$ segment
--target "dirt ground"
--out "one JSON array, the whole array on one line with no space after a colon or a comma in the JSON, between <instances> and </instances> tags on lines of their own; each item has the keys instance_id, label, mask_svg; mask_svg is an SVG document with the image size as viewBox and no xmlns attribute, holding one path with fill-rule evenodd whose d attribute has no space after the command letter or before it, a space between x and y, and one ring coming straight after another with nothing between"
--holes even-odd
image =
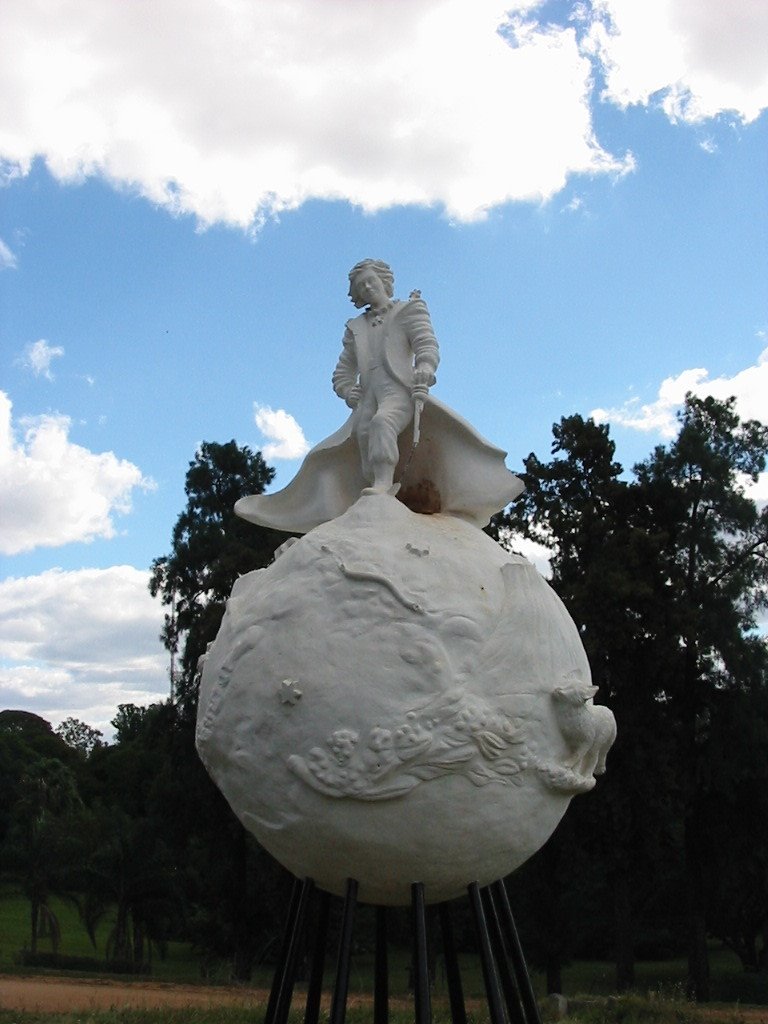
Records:
<instances>
[{"instance_id":1,"label":"dirt ground","mask_svg":"<svg viewBox=\"0 0 768 1024\"><path fill-rule=\"evenodd\" d=\"M159 982L122 982L41 977L18 977L0 976L0 1008L24 1011L43 1011L54 1012L108 1009L112 1007L149 1008L169 1007L174 1008L228 1006L256 1007L265 1006L269 994L266 990L232 987L189 986Z\"/></svg>"},{"instance_id":2,"label":"dirt ground","mask_svg":"<svg viewBox=\"0 0 768 1024\"><path fill-rule=\"evenodd\" d=\"M18 977L0 976L0 1008L20 1011L43 1012L83 1011L115 1008L206 1008L224 1006L236 1006L248 1008L265 1008L269 994L267 990L241 987L202 986L155 982L121 982L44 977ZM743 1021L747 1024L768 1024L768 1007L733 1006L733 1021ZM699 1013L703 1021L710 1017L721 1022L728 1015L720 1008L699 1007ZM350 997L348 1007L364 1003L365 999Z\"/></svg>"},{"instance_id":3,"label":"dirt ground","mask_svg":"<svg viewBox=\"0 0 768 1024\"><path fill-rule=\"evenodd\" d=\"M73 979L57 977L13 977L0 975L0 1009L36 1012L67 1012L123 1008L153 1009L158 1008L209 1008L226 1006L265 1009L269 996L269 990L234 986L210 986L138 981L118 982L94 979ZM350 994L347 1006L371 1005L371 997ZM325 991L321 1001L321 1007L328 1010L331 996ZM392 999L391 1006L406 1005L402 1000ZM300 993L296 998L300 1003L304 996Z\"/></svg>"}]
</instances>

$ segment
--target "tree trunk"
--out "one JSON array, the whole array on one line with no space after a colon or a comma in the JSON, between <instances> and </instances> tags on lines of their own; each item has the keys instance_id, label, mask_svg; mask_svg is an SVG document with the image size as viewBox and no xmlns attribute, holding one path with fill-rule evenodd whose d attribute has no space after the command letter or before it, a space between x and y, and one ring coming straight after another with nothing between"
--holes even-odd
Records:
<instances>
[{"instance_id":1,"label":"tree trunk","mask_svg":"<svg viewBox=\"0 0 768 1024\"><path fill-rule=\"evenodd\" d=\"M137 964L143 964L144 960L144 930L143 923L137 919L134 912L133 931L133 962Z\"/></svg>"},{"instance_id":2,"label":"tree trunk","mask_svg":"<svg viewBox=\"0 0 768 1024\"><path fill-rule=\"evenodd\" d=\"M232 827L236 829L233 845L233 869L230 880L230 894L234 935L233 972L234 979L238 981L250 981L255 957L256 944L255 937L256 929L248 896L249 892L249 864L247 834L244 828L239 823Z\"/></svg>"},{"instance_id":3,"label":"tree trunk","mask_svg":"<svg viewBox=\"0 0 768 1024\"><path fill-rule=\"evenodd\" d=\"M696 803L698 795L697 764L700 755L697 743L697 718L701 708L699 696L700 684L699 671L698 638L692 630L685 638L682 684L682 719L685 762L682 766L685 780L683 792L688 807L684 822L683 849L685 876L688 953L688 973L686 986L688 997L698 1002L708 1002L710 998L709 977L709 964L705 915L706 893L704 881L703 840L697 818ZM696 607L694 587L695 576L694 569L696 553L692 543L689 553L689 568L687 584L688 601L691 608Z\"/></svg>"},{"instance_id":4,"label":"tree trunk","mask_svg":"<svg viewBox=\"0 0 768 1024\"><path fill-rule=\"evenodd\" d=\"M687 989L688 997L698 1002L708 1002L710 998L710 979L705 912L706 903L699 843L693 823L690 817L685 822L686 901L688 932L688 966Z\"/></svg>"},{"instance_id":5,"label":"tree trunk","mask_svg":"<svg viewBox=\"0 0 768 1024\"><path fill-rule=\"evenodd\" d=\"M546 963L546 988L547 994L562 994L563 989L562 978L562 964L559 956L555 954L552 956L548 956Z\"/></svg>"},{"instance_id":6,"label":"tree trunk","mask_svg":"<svg viewBox=\"0 0 768 1024\"><path fill-rule=\"evenodd\" d=\"M40 908L39 903L36 899L32 899L30 907L31 931L31 953L36 955L38 941L39 919Z\"/></svg>"},{"instance_id":7,"label":"tree trunk","mask_svg":"<svg viewBox=\"0 0 768 1024\"><path fill-rule=\"evenodd\" d=\"M614 878L613 894L614 898L614 930L616 978L617 991L625 991L633 986L635 980L634 931L629 883L625 874Z\"/></svg>"},{"instance_id":8,"label":"tree trunk","mask_svg":"<svg viewBox=\"0 0 768 1024\"><path fill-rule=\"evenodd\" d=\"M130 949L128 935L128 909L124 902L120 901L117 907L116 922L113 934L113 957L117 960L124 960L128 961L130 958Z\"/></svg>"}]
</instances>

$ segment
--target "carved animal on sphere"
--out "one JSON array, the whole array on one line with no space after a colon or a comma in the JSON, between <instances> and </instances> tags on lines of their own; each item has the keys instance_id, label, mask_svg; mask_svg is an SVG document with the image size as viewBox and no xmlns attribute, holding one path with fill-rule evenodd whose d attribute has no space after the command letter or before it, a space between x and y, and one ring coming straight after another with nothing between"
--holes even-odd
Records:
<instances>
[{"instance_id":1,"label":"carved animal on sphere","mask_svg":"<svg viewBox=\"0 0 768 1024\"><path fill-rule=\"evenodd\" d=\"M554 689L552 695L558 724L562 735L576 763L575 767L582 776L603 775L606 768L606 756L616 737L616 722L609 708L593 704L593 697L599 688L578 683L572 683Z\"/></svg>"}]
</instances>

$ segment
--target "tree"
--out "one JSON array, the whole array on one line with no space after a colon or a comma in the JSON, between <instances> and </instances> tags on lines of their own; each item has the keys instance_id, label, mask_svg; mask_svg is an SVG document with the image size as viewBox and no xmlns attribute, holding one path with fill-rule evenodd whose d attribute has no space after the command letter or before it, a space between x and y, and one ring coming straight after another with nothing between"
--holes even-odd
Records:
<instances>
[{"instance_id":1,"label":"tree","mask_svg":"<svg viewBox=\"0 0 768 1024\"><path fill-rule=\"evenodd\" d=\"M234 515L234 504L242 495L262 493L275 474L260 455L231 441L227 444L203 443L186 475L187 504L174 526L171 553L153 561L150 590L169 607L163 639L173 656L180 652L182 665L172 678L175 703L141 723L134 711L121 706L118 735L134 741L124 746L138 749L145 744L150 728L166 723L165 746L170 756L155 775L147 811L157 817L165 807L164 836L174 833L170 844L178 851L186 843L184 858L189 867L187 900L195 905L199 942L221 953L225 947L233 958L236 978L248 979L265 921L272 927L275 868L265 865L265 855L249 837L203 769L194 749L194 717L197 701L196 669L199 658L218 630L232 586L239 575L267 566L287 535L255 526ZM190 842L190 822L196 835Z\"/></svg>"},{"instance_id":2,"label":"tree","mask_svg":"<svg viewBox=\"0 0 768 1024\"><path fill-rule=\"evenodd\" d=\"M172 533L172 553L153 560L150 591L168 607L162 639L174 659L181 649L181 671L172 670L172 688L175 697L193 713L196 705L195 673L198 660L218 631L227 598L237 576L267 565L286 535L254 526L234 515L234 504L242 495L262 493L274 476L274 470L266 465L260 453L237 445L233 440L225 444L203 442L188 469L185 486L187 503L177 520Z\"/></svg>"},{"instance_id":3,"label":"tree","mask_svg":"<svg viewBox=\"0 0 768 1024\"><path fill-rule=\"evenodd\" d=\"M709 730L706 772L701 781L700 811L707 840L707 922L709 931L736 952L746 972L768 971L768 835L765 828L750 827L752 823L768 821L768 679L758 690L723 690L717 691Z\"/></svg>"},{"instance_id":4,"label":"tree","mask_svg":"<svg viewBox=\"0 0 768 1024\"><path fill-rule=\"evenodd\" d=\"M93 847L83 866L90 901L81 910L93 942L95 920L109 908L115 908L115 924L107 942L107 957L141 966L150 960L153 944L162 945L167 938L168 924L175 915L175 867L169 851L157 833L156 822L143 817L131 817L117 807L96 816L93 822Z\"/></svg>"},{"instance_id":5,"label":"tree","mask_svg":"<svg viewBox=\"0 0 768 1024\"><path fill-rule=\"evenodd\" d=\"M78 760L73 752L53 730L51 724L36 714L27 711L6 709L0 712L0 736L16 737L30 750L34 752L36 758L55 758L71 766Z\"/></svg>"},{"instance_id":6,"label":"tree","mask_svg":"<svg viewBox=\"0 0 768 1024\"><path fill-rule=\"evenodd\" d=\"M155 710L159 705L142 706L131 704L120 704L116 714L110 723L115 730L115 739L117 744L124 744L138 738L142 733L150 718L155 714Z\"/></svg>"},{"instance_id":7,"label":"tree","mask_svg":"<svg viewBox=\"0 0 768 1024\"><path fill-rule=\"evenodd\" d=\"M679 436L667 447L658 446L650 458L636 467L641 513L663 539L657 564L659 581L665 586L668 647L663 678L663 697L676 734L676 773L681 786L684 806L683 836L689 945L689 993L698 1000L709 999L709 971L706 938L709 839L707 805L709 796L708 769L715 743L714 721L733 712L732 696L765 687L766 644L755 632L757 611L766 606L768 579L768 508L760 512L745 490L745 481L755 481L768 459L768 428L755 421L739 422L733 397L725 402L688 395L680 416ZM735 759L745 752L737 744L730 753Z\"/></svg>"},{"instance_id":8,"label":"tree","mask_svg":"<svg viewBox=\"0 0 768 1024\"><path fill-rule=\"evenodd\" d=\"M617 741L610 755L608 774L589 798L576 801L569 811L570 827L557 829L545 853L552 871L564 873L552 883L563 892L561 917L572 912L574 920L558 925L577 944L595 911L574 898L574 887L582 884L569 869L579 851L600 861L613 903L612 929L619 990L633 984L636 922L651 897L648 879L659 873L651 868L658 859L658 844L669 843L669 793L674 787L666 752L670 739L660 721L655 682L664 644L656 581L652 571L658 541L650 531L635 522L636 495L616 458L608 427L574 414L553 425L552 460L545 463L532 453L525 459L526 494L509 512L494 518L495 534L521 533L550 549L552 584L573 617L589 658L594 683L600 687L597 699L611 706L619 726ZM548 950L548 974L555 980L557 945Z\"/></svg>"},{"instance_id":9,"label":"tree","mask_svg":"<svg viewBox=\"0 0 768 1024\"><path fill-rule=\"evenodd\" d=\"M22 782L34 765L42 760L56 760L67 766L79 778L80 763L76 754L53 730L49 722L30 712L6 709L0 712L0 807L0 845L4 841L16 812L16 806L21 796Z\"/></svg>"},{"instance_id":10,"label":"tree","mask_svg":"<svg viewBox=\"0 0 768 1024\"><path fill-rule=\"evenodd\" d=\"M68 717L62 721L55 731L71 748L80 752L83 756L88 757L97 747L102 745L103 733L74 717Z\"/></svg>"},{"instance_id":11,"label":"tree","mask_svg":"<svg viewBox=\"0 0 768 1024\"><path fill-rule=\"evenodd\" d=\"M20 780L20 795L13 811L9 840L6 849L9 860L19 872L22 890L30 903L30 949L33 954L37 952L37 942L44 927L53 940L54 948L58 945L59 927L57 919L49 904L50 893L68 891L74 860L67 856L67 847L72 848L72 832L67 826L67 818L82 805L74 776L66 765L54 758L44 758L30 765Z\"/></svg>"},{"instance_id":12,"label":"tree","mask_svg":"<svg viewBox=\"0 0 768 1024\"><path fill-rule=\"evenodd\" d=\"M574 415L554 426L553 460L545 465L532 454L526 461L525 518L510 513L496 520L496 528L519 529L552 549L552 581L578 626L602 697L614 710L620 729L607 774L593 800L580 802L569 814L584 823L582 838L602 860L614 893L618 987L632 982L632 920L652 898L659 865L683 880L689 951L689 994L702 1001L709 997L707 926L711 920L749 963L758 961L755 932L764 926L764 852L738 813L745 792L756 791L763 779L760 758L767 723L757 712L768 684L766 642L756 631L756 614L768 604L768 510L759 511L744 489L764 469L768 455L768 428L754 421L741 423L731 401L687 397L677 438L635 468L635 481L624 481L606 428ZM738 732L764 737L750 744L737 742ZM740 872L723 858L724 849L739 858ZM745 721L744 694L753 713L750 730ZM679 870L671 861L679 852Z\"/></svg>"}]
</instances>

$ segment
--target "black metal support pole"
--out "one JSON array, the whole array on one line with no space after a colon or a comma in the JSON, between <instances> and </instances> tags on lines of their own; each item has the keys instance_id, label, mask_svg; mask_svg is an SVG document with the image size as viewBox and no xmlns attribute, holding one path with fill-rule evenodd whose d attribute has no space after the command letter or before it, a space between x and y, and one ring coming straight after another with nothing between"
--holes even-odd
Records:
<instances>
[{"instance_id":1,"label":"black metal support pole","mask_svg":"<svg viewBox=\"0 0 768 1024\"><path fill-rule=\"evenodd\" d=\"M329 1024L344 1024L349 982L352 936L357 897L358 883L353 879L348 879L344 903L341 934L338 957L336 979L333 994L329 1020Z\"/></svg>"},{"instance_id":2,"label":"black metal support pole","mask_svg":"<svg viewBox=\"0 0 768 1024\"><path fill-rule=\"evenodd\" d=\"M514 1024L526 1024L517 984L517 980L512 969L505 945L501 924L491 889L487 887L481 890L481 893L493 951L510 1022Z\"/></svg>"},{"instance_id":3,"label":"black metal support pole","mask_svg":"<svg viewBox=\"0 0 768 1024\"><path fill-rule=\"evenodd\" d=\"M415 1015L416 1024L431 1024L432 1019L428 959L424 888L423 883L418 882L411 885L411 897L413 932L413 960Z\"/></svg>"},{"instance_id":4,"label":"black metal support pole","mask_svg":"<svg viewBox=\"0 0 768 1024\"><path fill-rule=\"evenodd\" d=\"M314 885L312 879L304 879L301 884L292 932L288 947L285 966L274 1010L274 1024L286 1024L290 1010L299 952L303 942L305 930L307 907Z\"/></svg>"},{"instance_id":5,"label":"black metal support pole","mask_svg":"<svg viewBox=\"0 0 768 1024\"><path fill-rule=\"evenodd\" d=\"M287 916L285 928L281 943L266 1012L264 1024L274 1024L275 1005L277 1001L285 971L288 950L295 922L301 888L301 883L298 879L294 879Z\"/></svg>"},{"instance_id":6,"label":"black metal support pole","mask_svg":"<svg viewBox=\"0 0 768 1024\"><path fill-rule=\"evenodd\" d=\"M491 885L509 951L527 1024L542 1024L537 1003L533 990L530 977L524 957L503 879L499 879Z\"/></svg>"},{"instance_id":7,"label":"black metal support pole","mask_svg":"<svg viewBox=\"0 0 768 1024\"><path fill-rule=\"evenodd\" d=\"M469 896L474 918L478 939L483 973L489 1007L491 1024L506 1024L502 998L486 920L481 896L478 884L474 882L468 888Z\"/></svg>"},{"instance_id":8,"label":"black metal support pole","mask_svg":"<svg viewBox=\"0 0 768 1024\"><path fill-rule=\"evenodd\" d=\"M467 1024L466 1012L462 985L449 906L447 903L440 903L438 909L441 931L452 1024Z\"/></svg>"},{"instance_id":9,"label":"black metal support pole","mask_svg":"<svg viewBox=\"0 0 768 1024\"><path fill-rule=\"evenodd\" d=\"M330 893L320 890L319 895L315 938L310 975L308 986L304 1020L306 1024L317 1024L319 1017L327 940L330 903Z\"/></svg>"},{"instance_id":10,"label":"black metal support pole","mask_svg":"<svg viewBox=\"0 0 768 1024\"><path fill-rule=\"evenodd\" d=\"M376 941L374 991L374 1024L388 1024L389 1017L388 1010L389 987L388 972L387 925L386 908L379 906L376 910Z\"/></svg>"},{"instance_id":11,"label":"black metal support pole","mask_svg":"<svg viewBox=\"0 0 768 1024\"><path fill-rule=\"evenodd\" d=\"M503 879L481 890L476 882L467 887L476 930L491 1024L542 1024ZM314 885L310 878L294 883L264 1024L287 1024L289 1015L299 955L302 950ZM413 973L415 1004L415 1024L432 1024L432 1015L424 884L418 882L411 885L411 907L413 931ZM348 878L344 901L335 981L328 1024L344 1024L348 997L353 932L359 882ZM330 894L319 892L304 1024L318 1024L319 1020L330 913ZM443 902L438 907L452 1024L468 1024L449 906ZM389 987L386 908L376 907L376 952L374 990L374 1024L389 1024Z\"/></svg>"}]
</instances>

